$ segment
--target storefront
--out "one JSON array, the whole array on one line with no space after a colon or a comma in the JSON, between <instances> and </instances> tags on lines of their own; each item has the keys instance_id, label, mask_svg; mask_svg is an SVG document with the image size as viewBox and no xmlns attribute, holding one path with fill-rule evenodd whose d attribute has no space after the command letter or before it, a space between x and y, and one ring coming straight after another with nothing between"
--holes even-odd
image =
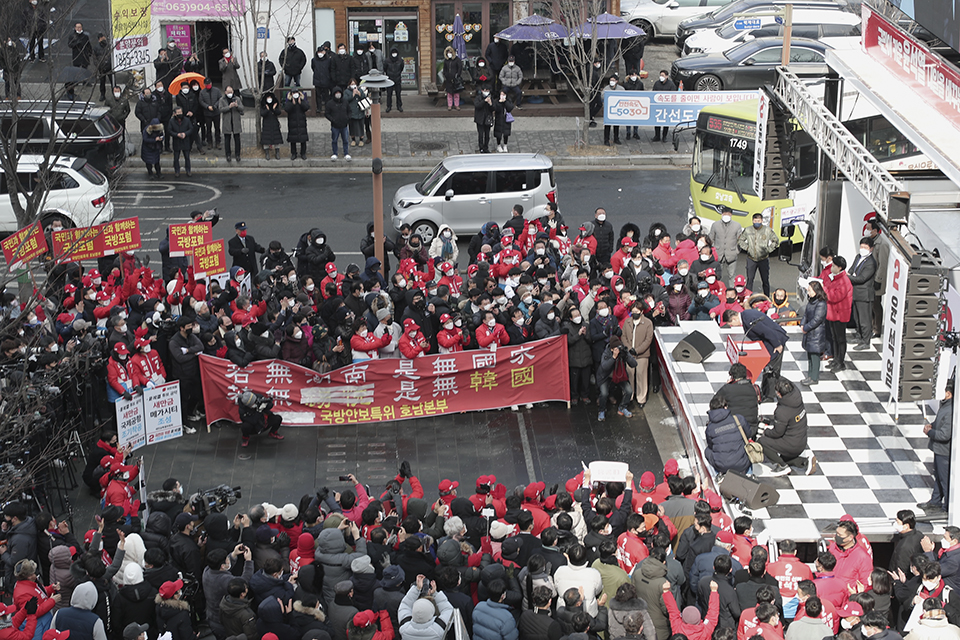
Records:
<instances>
[{"instance_id":1,"label":"storefront","mask_svg":"<svg viewBox=\"0 0 960 640\"><path fill-rule=\"evenodd\" d=\"M404 62L404 69L402 77L402 87L406 90L416 90L418 86L419 48L418 44L419 20L417 12L401 9L395 10L371 8L352 8L348 10L348 32L350 39L347 44L351 51L355 51L359 48L365 48L372 42L383 51L385 58L395 47Z\"/></svg>"},{"instance_id":2,"label":"storefront","mask_svg":"<svg viewBox=\"0 0 960 640\"><path fill-rule=\"evenodd\" d=\"M477 57L481 56L494 35L514 23L512 0L434 0L432 14L434 27L433 32L434 39L433 72L432 81L436 82L438 72L442 70L444 50L453 41L453 25L456 15L460 15L464 25L466 53L465 66L472 68Z\"/></svg>"}]
</instances>

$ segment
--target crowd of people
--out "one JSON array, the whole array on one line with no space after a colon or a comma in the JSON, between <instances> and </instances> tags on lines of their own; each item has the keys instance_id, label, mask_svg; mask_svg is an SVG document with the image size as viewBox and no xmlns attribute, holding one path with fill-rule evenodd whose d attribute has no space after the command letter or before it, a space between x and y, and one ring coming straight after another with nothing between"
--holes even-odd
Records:
<instances>
[{"instance_id":1,"label":"crowd of people","mask_svg":"<svg viewBox=\"0 0 960 640\"><path fill-rule=\"evenodd\" d=\"M95 640L191 639L209 637L254 640L440 640L455 636L480 640L825 640L861 640L865 638L935 640L960 637L960 609L953 592L960 587L960 528L947 526L939 548L917 529L913 511L898 511L889 564L877 567L872 548L851 516L843 516L823 551L804 548L805 563L794 540L758 541L750 516L729 517L718 495L701 486L696 476L682 476L676 460L667 460L659 484L653 472L625 473L622 481L594 482L588 469L551 487L538 481L509 490L492 475L483 475L461 493L459 481L444 479L435 490L424 488L407 461L384 487L368 487L351 474L339 491L325 487L278 507L265 502L240 513L224 514L228 504L192 495L173 477L146 495L147 512L136 499L139 469L112 431L105 431L88 456L88 468L99 474L105 506L81 541L66 524L42 512L31 516L23 502L4 506L2 557L11 604L0 611L2 637L14 640L84 638Z\"/></svg>"}]
</instances>

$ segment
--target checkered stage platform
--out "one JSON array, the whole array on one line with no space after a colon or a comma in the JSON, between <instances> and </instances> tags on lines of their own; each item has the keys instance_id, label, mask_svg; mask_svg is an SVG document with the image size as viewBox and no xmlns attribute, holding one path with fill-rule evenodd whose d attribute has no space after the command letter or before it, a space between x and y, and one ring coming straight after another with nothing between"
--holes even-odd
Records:
<instances>
[{"instance_id":1,"label":"checkered stage platform","mask_svg":"<svg viewBox=\"0 0 960 640\"><path fill-rule=\"evenodd\" d=\"M798 384L806 376L807 362L799 327L785 327L790 334L781 373L800 387L808 416L808 445L818 459L818 470L808 477L796 471L787 476L762 478L777 489L781 497L777 505L752 513L764 522L762 527L776 539L819 540L821 530L836 522L845 512L853 516L868 535L871 529L888 534L897 510L915 507L931 498L933 457L922 429L925 420L918 405L904 403L899 406L899 421L887 412L888 391L881 380L881 357L875 339L873 350L847 352L848 370L836 374L822 369L819 384L808 388ZM724 347L727 335L743 336L739 329L722 330L712 322L684 322L681 327L657 329L667 365L673 369L697 427L699 442L704 446L703 435L710 398L728 379L729 362ZM701 364L676 362L670 357L675 346L692 330L699 330L713 340L717 349ZM761 404L761 416L772 416L775 403Z\"/></svg>"}]
</instances>

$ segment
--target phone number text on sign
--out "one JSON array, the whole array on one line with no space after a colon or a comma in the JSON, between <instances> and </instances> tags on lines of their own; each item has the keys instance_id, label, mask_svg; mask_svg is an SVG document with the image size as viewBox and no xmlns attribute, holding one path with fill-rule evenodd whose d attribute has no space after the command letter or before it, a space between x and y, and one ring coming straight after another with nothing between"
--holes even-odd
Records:
<instances>
[{"instance_id":1,"label":"phone number text on sign","mask_svg":"<svg viewBox=\"0 0 960 640\"><path fill-rule=\"evenodd\" d=\"M175 16L183 18L200 17L219 17L243 14L246 10L245 0L222 0L181 2L166 0L159 0L154 2L152 9L153 14L157 16Z\"/></svg>"},{"instance_id":2,"label":"phone number text on sign","mask_svg":"<svg viewBox=\"0 0 960 640\"><path fill-rule=\"evenodd\" d=\"M146 38L136 37L127 39L127 38L121 40L116 43L113 54L114 62L114 69L118 71L146 66L151 63L149 48L146 44Z\"/></svg>"}]
</instances>

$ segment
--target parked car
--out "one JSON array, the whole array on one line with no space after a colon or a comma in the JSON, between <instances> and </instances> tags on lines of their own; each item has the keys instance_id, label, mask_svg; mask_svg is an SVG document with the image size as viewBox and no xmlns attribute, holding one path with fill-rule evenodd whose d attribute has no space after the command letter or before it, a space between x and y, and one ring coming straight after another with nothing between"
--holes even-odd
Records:
<instances>
[{"instance_id":1,"label":"parked car","mask_svg":"<svg viewBox=\"0 0 960 640\"><path fill-rule=\"evenodd\" d=\"M660 37L668 37L675 33L681 21L687 18L697 17L724 6L730 4L732 0L638 0L629 4L625 1L621 6L621 15L624 19L641 28L646 35L647 40Z\"/></svg>"},{"instance_id":2,"label":"parked car","mask_svg":"<svg viewBox=\"0 0 960 640\"><path fill-rule=\"evenodd\" d=\"M682 55L686 56L695 53L715 53L725 51L749 40L767 37L782 37L785 27L777 22L775 16L757 17L761 24L760 28L745 30L737 29L735 19L716 29L709 29L695 32L684 42ZM792 37L801 37L816 40L838 37L856 37L860 35L860 17L850 12L810 9L799 9L794 11L792 30Z\"/></svg>"},{"instance_id":3,"label":"parked car","mask_svg":"<svg viewBox=\"0 0 960 640\"><path fill-rule=\"evenodd\" d=\"M41 224L46 228L54 217L64 221L64 227L75 227L90 226L110 221L114 214L113 204L109 197L109 185L106 177L84 158L60 157L50 169L48 187L43 202L39 208ZM33 193L37 185L39 168L44 159L42 155L23 154L18 158L16 178L20 185L20 202L25 205L26 199L22 192ZM9 185L12 176L0 172L0 233L12 233L19 228L11 199Z\"/></svg>"},{"instance_id":4,"label":"parked car","mask_svg":"<svg viewBox=\"0 0 960 640\"><path fill-rule=\"evenodd\" d=\"M694 54L674 61L671 67L671 77L678 87L682 81L685 90L706 91L758 89L765 84L773 84L776 79L776 68L781 64L783 37L753 39L724 52L709 54ZM825 76L828 71L823 52L829 47L825 43L804 38L796 38L791 40L790 55L790 69L799 76Z\"/></svg>"},{"instance_id":5,"label":"parked car","mask_svg":"<svg viewBox=\"0 0 960 640\"><path fill-rule=\"evenodd\" d=\"M782 7L789 2L794 5L794 11L804 8L816 8L826 10L835 10L856 13L851 3L844 0L737 0L707 14L686 18L677 26L674 37L677 48L682 51L685 40L693 33L701 30L718 28L736 18L746 18L750 14L770 12L774 9Z\"/></svg>"},{"instance_id":6,"label":"parked car","mask_svg":"<svg viewBox=\"0 0 960 640\"><path fill-rule=\"evenodd\" d=\"M398 230L405 222L428 243L434 238L440 225L449 225L457 234L476 233L484 223L506 219L514 203L524 206L524 218L531 219L545 215L547 201L557 203L557 189L551 160L540 154L476 154L447 157L441 162L420 182L399 187L394 197L392 208L393 226Z\"/></svg>"},{"instance_id":7,"label":"parked car","mask_svg":"<svg viewBox=\"0 0 960 640\"><path fill-rule=\"evenodd\" d=\"M46 153L52 134L55 142L55 154L86 159L100 171L112 176L123 164L126 154L124 128L109 115L108 109L92 103L59 101L54 110L49 102L22 101L17 103L16 110L8 103L0 105L0 134L7 138L11 134L10 130L16 120L16 142L18 151L29 153Z\"/></svg>"}]
</instances>

